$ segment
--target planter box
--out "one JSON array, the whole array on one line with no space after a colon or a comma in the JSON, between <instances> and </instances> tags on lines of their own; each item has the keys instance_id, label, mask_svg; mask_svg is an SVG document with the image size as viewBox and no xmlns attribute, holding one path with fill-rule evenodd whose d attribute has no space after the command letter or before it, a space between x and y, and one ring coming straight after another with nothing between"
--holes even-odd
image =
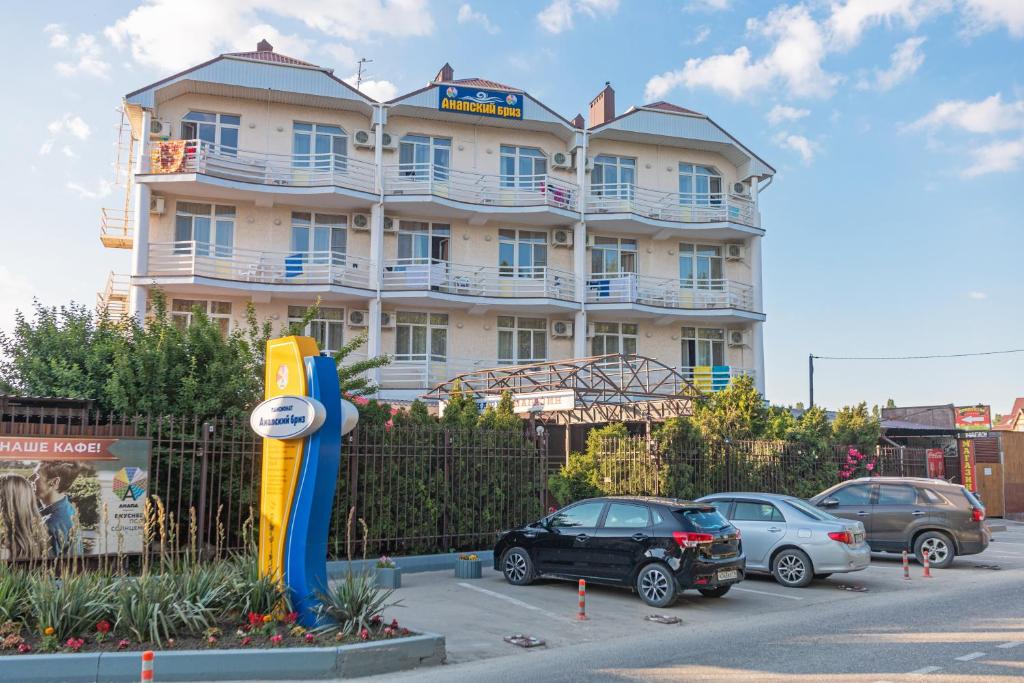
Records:
<instances>
[{"instance_id":1,"label":"planter box","mask_svg":"<svg viewBox=\"0 0 1024 683\"><path fill-rule=\"evenodd\" d=\"M401 569L397 568L376 568L376 586L388 589L397 589L401 587Z\"/></svg>"},{"instance_id":2,"label":"planter box","mask_svg":"<svg viewBox=\"0 0 1024 683\"><path fill-rule=\"evenodd\" d=\"M482 576L482 559L470 560L456 559L455 566L455 577L462 579L480 579Z\"/></svg>"}]
</instances>

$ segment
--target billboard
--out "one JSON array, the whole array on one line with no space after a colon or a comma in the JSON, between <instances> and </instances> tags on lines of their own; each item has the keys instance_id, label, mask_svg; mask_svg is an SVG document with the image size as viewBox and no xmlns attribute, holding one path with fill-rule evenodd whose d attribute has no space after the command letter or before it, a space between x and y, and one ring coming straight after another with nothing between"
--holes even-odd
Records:
<instances>
[{"instance_id":1,"label":"billboard","mask_svg":"<svg viewBox=\"0 0 1024 683\"><path fill-rule=\"evenodd\" d=\"M519 93L483 89L451 85L447 86L442 85L438 89L439 98L438 105L439 110L493 117L504 119L521 120L523 116L523 95Z\"/></svg>"},{"instance_id":2,"label":"billboard","mask_svg":"<svg viewBox=\"0 0 1024 683\"><path fill-rule=\"evenodd\" d=\"M959 441L960 460L961 468L961 484L970 491L977 492L976 468L975 453L975 445L973 441L964 439Z\"/></svg>"},{"instance_id":3,"label":"billboard","mask_svg":"<svg viewBox=\"0 0 1024 683\"><path fill-rule=\"evenodd\" d=\"M72 555L132 554L142 552L144 512L149 489L150 442L145 439L121 438L0 436L0 559L36 559Z\"/></svg>"},{"instance_id":4,"label":"billboard","mask_svg":"<svg viewBox=\"0 0 1024 683\"><path fill-rule=\"evenodd\" d=\"M979 405L977 406L955 407L955 428L964 431L987 431L992 428L990 407L986 405Z\"/></svg>"}]
</instances>

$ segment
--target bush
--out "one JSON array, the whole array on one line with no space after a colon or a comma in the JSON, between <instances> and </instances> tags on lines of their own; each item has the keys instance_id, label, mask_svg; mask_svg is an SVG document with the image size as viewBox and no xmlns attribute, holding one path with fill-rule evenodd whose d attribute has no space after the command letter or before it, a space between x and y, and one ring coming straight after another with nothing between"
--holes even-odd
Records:
<instances>
[{"instance_id":1,"label":"bush","mask_svg":"<svg viewBox=\"0 0 1024 683\"><path fill-rule=\"evenodd\" d=\"M54 636L62 642L70 637L90 632L95 623L106 616L110 608L113 584L107 576L99 574L79 573L70 573L57 580L50 572L41 572L30 577L28 583L29 618L34 622L33 626L41 632L48 628L54 629Z\"/></svg>"},{"instance_id":2,"label":"bush","mask_svg":"<svg viewBox=\"0 0 1024 683\"><path fill-rule=\"evenodd\" d=\"M356 574L349 572L344 578L327 591L319 595L321 602L318 608L318 619L325 624L336 624L340 633L349 636L371 628L375 622L381 618L384 610L398 605L400 601L388 602L394 591L390 589L384 589L377 586L375 575L369 572Z\"/></svg>"}]
</instances>

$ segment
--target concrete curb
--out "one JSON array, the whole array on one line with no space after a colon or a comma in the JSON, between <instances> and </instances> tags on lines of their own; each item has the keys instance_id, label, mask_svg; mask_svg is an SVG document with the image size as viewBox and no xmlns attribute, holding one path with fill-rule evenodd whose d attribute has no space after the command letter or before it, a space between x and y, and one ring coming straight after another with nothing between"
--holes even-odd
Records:
<instances>
[{"instance_id":1,"label":"concrete curb","mask_svg":"<svg viewBox=\"0 0 1024 683\"><path fill-rule=\"evenodd\" d=\"M447 660L444 635L424 633L408 637L324 648L295 648L240 650L157 651L154 661L154 679L159 682L281 680L303 680L359 677L443 664ZM140 679L141 652L97 653L0 656L0 681L8 683L134 683Z\"/></svg>"},{"instance_id":2,"label":"concrete curb","mask_svg":"<svg viewBox=\"0 0 1024 683\"><path fill-rule=\"evenodd\" d=\"M1004 524L999 525L993 524L989 524L989 530L993 532L1004 532L1008 531L1008 527Z\"/></svg>"},{"instance_id":3,"label":"concrete curb","mask_svg":"<svg viewBox=\"0 0 1024 683\"><path fill-rule=\"evenodd\" d=\"M396 557L391 558L403 574L449 570L453 570L458 556L464 554L476 554L486 567L493 564L493 550L487 550L477 551ZM340 560L328 562L327 567L328 577L332 579L342 578L349 569L349 562ZM355 574L375 569L376 559L354 560L351 564L351 569Z\"/></svg>"}]
</instances>

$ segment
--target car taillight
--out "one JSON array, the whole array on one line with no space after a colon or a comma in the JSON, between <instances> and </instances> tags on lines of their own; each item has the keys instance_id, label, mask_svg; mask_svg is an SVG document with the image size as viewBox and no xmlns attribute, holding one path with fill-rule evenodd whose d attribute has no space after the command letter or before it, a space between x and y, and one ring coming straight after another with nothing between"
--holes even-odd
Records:
<instances>
[{"instance_id":1,"label":"car taillight","mask_svg":"<svg viewBox=\"0 0 1024 683\"><path fill-rule=\"evenodd\" d=\"M702 543L709 543L713 542L713 535L706 533L678 531L673 531L673 537L680 546L684 548L693 548Z\"/></svg>"},{"instance_id":2,"label":"car taillight","mask_svg":"<svg viewBox=\"0 0 1024 683\"><path fill-rule=\"evenodd\" d=\"M972 510L972 520L976 522L982 522L985 518L985 514L984 510L980 508L974 507Z\"/></svg>"},{"instance_id":3,"label":"car taillight","mask_svg":"<svg viewBox=\"0 0 1024 683\"><path fill-rule=\"evenodd\" d=\"M829 538L835 541L842 543L849 544L853 544L853 535L848 531L844 531L842 532L828 532Z\"/></svg>"},{"instance_id":4,"label":"car taillight","mask_svg":"<svg viewBox=\"0 0 1024 683\"><path fill-rule=\"evenodd\" d=\"M741 538L741 531L738 527L735 530L735 536L736 540L740 540Z\"/></svg>"}]
</instances>

